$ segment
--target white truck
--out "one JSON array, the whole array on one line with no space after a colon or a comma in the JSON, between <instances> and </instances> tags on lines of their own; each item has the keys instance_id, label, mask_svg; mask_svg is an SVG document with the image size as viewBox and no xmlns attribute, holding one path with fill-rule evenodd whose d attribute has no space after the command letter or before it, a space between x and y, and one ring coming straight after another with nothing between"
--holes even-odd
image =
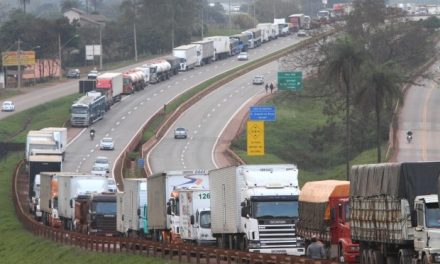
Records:
<instances>
[{"instance_id":1,"label":"white truck","mask_svg":"<svg viewBox=\"0 0 440 264\"><path fill-rule=\"evenodd\" d=\"M260 23L256 25L256 28L261 30L261 34L262 42L267 42L273 39L272 28L272 24L270 23Z\"/></svg>"},{"instance_id":2,"label":"white truck","mask_svg":"<svg viewBox=\"0 0 440 264\"><path fill-rule=\"evenodd\" d=\"M158 59L147 63L142 66L150 69L150 74L149 72L150 78L150 83L157 83L163 81L168 80L171 75L172 75L171 70L171 66L169 62L165 60L161 59Z\"/></svg>"},{"instance_id":3,"label":"white truck","mask_svg":"<svg viewBox=\"0 0 440 264\"><path fill-rule=\"evenodd\" d=\"M26 140L26 160L28 160L30 155L59 155L64 157L64 155L67 143L67 128L61 127L58 128L54 127L46 128L40 130L32 130L28 132Z\"/></svg>"},{"instance_id":4,"label":"white truck","mask_svg":"<svg viewBox=\"0 0 440 264\"><path fill-rule=\"evenodd\" d=\"M177 190L189 189L190 188L208 189L209 182L207 173L202 170L189 170L185 171L171 171L155 174L147 178L148 208L148 228L154 241L172 241L179 240L179 203Z\"/></svg>"},{"instance_id":5,"label":"white truck","mask_svg":"<svg viewBox=\"0 0 440 264\"><path fill-rule=\"evenodd\" d=\"M281 36L286 36L290 34L289 29L289 27L285 19L283 18L274 18L274 26L275 24L278 28L278 35Z\"/></svg>"},{"instance_id":6,"label":"white truck","mask_svg":"<svg viewBox=\"0 0 440 264\"><path fill-rule=\"evenodd\" d=\"M254 252L277 254L305 255L304 240L296 234L296 223L298 219L298 198L300 191L298 183L298 171L296 165L284 164L278 165L251 165L233 166L209 171L209 177L211 196L211 226L213 235L216 239L219 248L242 249Z\"/></svg>"},{"instance_id":7,"label":"white truck","mask_svg":"<svg viewBox=\"0 0 440 264\"><path fill-rule=\"evenodd\" d=\"M134 69L134 70L139 71L141 71L142 72L144 76L144 81L146 87L150 82L150 69L147 67L143 66L139 66Z\"/></svg>"},{"instance_id":8,"label":"white truck","mask_svg":"<svg viewBox=\"0 0 440 264\"><path fill-rule=\"evenodd\" d=\"M214 42L215 56L215 60L219 60L227 58L227 57L231 56L231 48L230 37L228 36L213 36L209 37L205 37L204 40L210 40Z\"/></svg>"},{"instance_id":9,"label":"white truck","mask_svg":"<svg viewBox=\"0 0 440 264\"><path fill-rule=\"evenodd\" d=\"M117 218L116 222L117 226L117 231L127 237L146 237L148 234L147 202L147 178L126 178L124 181L124 192L120 192L116 193L117 199Z\"/></svg>"},{"instance_id":10,"label":"white truck","mask_svg":"<svg viewBox=\"0 0 440 264\"><path fill-rule=\"evenodd\" d=\"M214 61L215 59L215 55L214 42L211 40L202 40L200 41L192 42L193 45L194 43L197 47L197 66L202 66L206 64L208 64Z\"/></svg>"},{"instance_id":11,"label":"white truck","mask_svg":"<svg viewBox=\"0 0 440 264\"><path fill-rule=\"evenodd\" d=\"M210 190L204 190L190 189L188 190L182 190L178 192L179 194L180 230L180 237L185 242L194 243L198 245L214 245L216 242L215 238L212 236L211 225L210 198Z\"/></svg>"},{"instance_id":12,"label":"white truck","mask_svg":"<svg viewBox=\"0 0 440 264\"><path fill-rule=\"evenodd\" d=\"M74 221L75 217L75 199L80 195L90 195L94 193L102 193L108 191L108 181L106 177L92 175L88 174L68 172L57 173L58 181L58 211L60 219L63 224L65 230L75 230L75 225Z\"/></svg>"},{"instance_id":13,"label":"white truck","mask_svg":"<svg viewBox=\"0 0 440 264\"><path fill-rule=\"evenodd\" d=\"M41 220L42 214L42 212L40 206L40 187L41 181L40 174L36 174L35 177L34 181L33 188L32 187L33 192L31 195L30 205L29 209L30 213L32 213L37 221Z\"/></svg>"},{"instance_id":14,"label":"white truck","mask_svg":"<svg viewBox=\"0 0 440 264\"><path fill-rule=\"evenodd\" d=\"M59 218L58 211L58 179L57 175L60 172L43 172L39 175L40 177L40 191L39 202L40 208L42 215L41 219L43 224L48 226L55 227L61 227L61 222Z\"/></svg>"},{"instance_id":15,"label":"white truck","mask_svg":"<svg viewBox=\"0 0 440 264\"><path fill-rule=\"evenodd\" d=\"M173 49L173 56L180 58L180 71L186 71L192 69L194 69L197 63L197 46L193 44L188 44L190 45L184 45L177 47Z\"/></svg>"}]
</instances>

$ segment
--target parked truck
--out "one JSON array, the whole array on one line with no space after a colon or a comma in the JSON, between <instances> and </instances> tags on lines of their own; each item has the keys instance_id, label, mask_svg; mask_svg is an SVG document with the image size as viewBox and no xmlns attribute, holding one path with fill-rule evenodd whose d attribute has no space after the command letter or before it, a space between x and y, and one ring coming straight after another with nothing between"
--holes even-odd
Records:
<instances>
[{"instance_id":1,"label":"parked truck","mask_svg":"<svg viewBox=\"0 0 440 264\"><path fill-rule=\"evenodd\" d=\"M116 223L117 214L116 203L116 197L115 193L107 193L99 193L83 194L79 195L74 199L75 203L74 207L75 219L74 223L75 231L90 235L107 236L117 236Z\"/></svg>"},{"instance_id":2,"label":"parked truck","mask_svg":"<svg viewBox=\"0 0 440 264\"><path fill-rule=\"evenodd\" d=\"M293 14L289 16L289 21L292 25L291 31L296 32L304 27L304 21L305 15L303 14Z\"/></svg>"},{"instance_id":3,"label":"parked truck","mask_svg":"<svg viewBox=\"0 0 440 264\"><path fill-rule=\"evenodd\" d=\"M40 175L40 209L42 213L42 222L44 225L58 228L61 227L61 222L59 218L58 211L58 181L56 175L60 172L42 172Z\"/></svg>"},{"instance_id":4,"label":"parked truck","mask_svg":"<svg viewBox=\"0 0 440 264\"><path fill-rule=\"evenodd\" d=\"M216 242L215 238L212 236L211 225L210 198L210 194L209 190L186 189L178 191L179 200L180 223L179 228L180 236L183 241L199 245L214 245Z\"/></svg>"},{"instance_id":5,"label":"parked truck","mask_svg":"<svg viewBox=\"0 0 440 264\"><path fill-rule=\"evenodd\" d=\"M99 93L97 93L97 96L91 96L87 95L83 96L77 101L73 103L70 109L70 122L71 126L76 127L87 127L98 121L103 118L106 111L106 98Z\"/></svg>"},{"instance_id":6,"label":"parked truck","mask_svg":"<svg viewBox=\"0 0 440 264\"><path fill-rule=\"evenodd\" d=\"M157 60L151 61L146 64L142 66L147 67L150 69L150 83L157 83L163 81L168 80L171 75L171 66L169 62L163 59L159 59Z\"/></svg>"},{"instance_id":7,"label":"parked truck","mask_svg":"<svg viewBox=\"0 0 440 264\"><path fill-rule=\"evenodd\" d=\"M321 181L315 181L307 182L303 187L299 196L299 219L297 229L300 236L304 237L306 241L306 245L310 243L314 236L324 243L328 257L332 259L337 258L340 263L359 263L359 245L352 242L350 235L349 200L349 192L350 184L348 181L326 180Z\"/></svg>"},{"instance_id":8,"label":"parked truck","mask_svg":"<svg viewBox=\"0 0 440 264\"><path fill-rule=\"evenodd\" d=\"M147 199L147 178L124 178L124 192L119 192L116 194L117 198L117 231L123 235L129 237L144 237L148 236Z\"/></svg>"},{"instance_id":9,"label":"parked truck","mask_svg":"<svg viewBox=\"0 0 440 264\"><path fill-rule=\"evenodd\" d=\"M32 130L28 132L26 140L26 148L25 157L28 161L29 155L56 155L64 157L66 147L67 143L67 128L45 128L40 130Z\"/></svg>"},{"instance_id":10,"label":"parked truck","mask_svg":"<svg viewBox=\"0 0 440 264\"><path fill-rule=\"evenodd\" d=\"M278 26L279 36L286 36L290 34L289 29L289 28L288 24L284 18L274 18L274 25Z\"/></svg>"},{"instance_id":11,"label":"parked truck","mask_svg":"<svg viewBox=\"0 0 440 264\"><path fill-rule=\"evenodd\" d=\"M248 48L249 42L248 44L249 36L247 34L243 33L238 33L240 34L236 34L229 37L232 39L234 39L238 40L238 44L240 51L240 52L244 52L248 50Z\"/></svg>"},{"instance_id":12,"label":"parked truck","mask_svg":"<svg viewBox=\"0 0 440 264\"><path fill-rule=\"evenodd\" d=\"M267 42L273 39L272 36L272 24L270 23L260 23L256 25L256 28L261 30L261 38L263 43L266 42Z\"/></svg>"},{"instance_id":13,"label":"parked truck","mask_svg":"<svg viewBox=\"0 0 440 264\"><path fill-rule=\"evenodd\" d=\"M139 91L144 89L145 85L145 77L142 71L132 70L131 71L125 72L123 74L123 93L126 94L133 94L135 91Z\"/></svg>"},{"instance_id":14,"label":"parked truck","mask_svg":"<svg viewBox=\"0 0 440 264\"><path fill-rule=\"evenodd\" d=\"M359 243L361 252L360 263L364 264L371 263L417 263L440 263L440 211L438 203L437 186L440 173L440 162L404 162L402 163L391 163L360 165L352 167L350 175L350 199L351 237L353 241Z\"/></svg>"},{"instance_id":15,"label":"parked truck","mask_svg":"<svg viewBox=\"0 0 440 264\"><path fill-rule=\"evenodd\" d=\"M214 61L215 59L215 55L214 42L211 40L202 40L200 41L192 42L192 44L196 45L197 49L197 61L196 66L202 66L206 64L208 64Z\"/></svg>"},{"instance_id":16,"label":"parked truck","mask_svg":"<svg viewBox=\"0 0 440 264\"><path fill-rule=\"evenodd\" d=\"M62 221L64 229L69 230L75 230L75 199L80 195L90 195L94 193L100 193L107 192L108 188L108 183L107 178L100 176L96 176L82 173L62 172L58 174L57 173L59 190L58 197L58 211L61 222Z\"/></svg>"},{"instance_id":17,"label":"parked truck","mask_svg":"<svg viewBox=\"0 0 440 264\"><path fill-rule=\"evenodd\" d=\"M148 177L147 182L148 208L148 228L153 239L153 240L158 241L162 240L172 242L179 238L179 208L178 193L175 191L195 187L202 189L208 189L208 177L206 172L197 170L193 171L171 171L159 173Z\"/></svg>"},{"instance_id":18,"label":"parked truck","mask_svg":"<svg viewBox=\"0 0 440 264\"><path fill-rule=\"evenodd\" d=\"M177 75L179 73L180 65L180 58L170 55L163 58L171 65L171 69L170 71L171 75Z\"/></svg>"},{"instance_id":19,"label":"parked truck","mask_svg":"<svg viewBox=\"0 0 440 264\"><path fill-rule=\"evenodd\" d=\"M173 56L180 58L180 71L186 71L192 69L194 69L197 63L197 49L196 45L192 44L188 44L190 45L184 45L177 47L173 49Z\"/></svg>"},{"instance_id":20,"label":"parked truck","mask_svg":"<svg viewBox=\"0 0 440 264\"><path fill-rule=\"evenodd\" d=\"M254 48L259 47L262 43L262 36L261 29L253 28L251 28L241 33L247 34L248 36L248 44L249 48Z\"/></svg>"},{"instance_id":21,"label":"parked truck","mask_svg":"<svg viewBox=\"0 0 440 264\"><path fill-rule=\"evenodd\" d=\"M224 59L230 56L231 56L231 49L230 40L229 36L212 36L208 37L205 37L204 40L210 40L214 42L215 54L215 59L218 60Z\"/></svg>"},{"instance_id":22,"label":"parked truck","mask_svg":"<svg viewBox=\"0 0 440 264\"><path fill-rule=\"evenodd\" d=\"M96 80L79 80L79 93L87 94L85 93L92 91L96 89Z\"/></svg>"},{"instance_id":23,"label":"parked truck","mask_svg":"<svg viewBox=\"0 0 440 264\"><path fill-rule=\"evenodd\" d=\"M122 73L115 73L110 72L99 75L96 80L96 90L104 95L106 100L106 104L108 108L116 102L118 102L121 100L123 91L123 80Z\"/></svg>"},{"instance_id":24,"label":"parked truck","mask_svg":"<svg viewBox=\"0 0 440 264\"><path fill-rule=\"evenodd\" d=\"M150 69L147 67L141 66L139 66L135 68L134 71L141 71L143 75L143 77L144 87L148 86L150 82Z\"/></svg>"},{"instance_id":25,"label":"parked truck","mask_svg":"<svg viewBox=\"0 0 440 264\"><path fill-rule=\"evenodd\" d=\"M29 190L28 188L29 196L30 201L34 192L33 188L35 184L35 178L37 174L41 174L41 172L57 172L61 171L62 167L62 157L54 155L31 155L28 160L29 174Z\"/></svg>"},{"instance_id":26,"label":"parked truck","mask_svg":"<svg viewBox=\"0 0 440 264\"><path fill-rule=\"evenodd\" d=\"M209 180L211 195L211 227L219 248L242 249L252 252L279 254L300 255L305 255L304 240L296 234L296 223L298 219L298 196L300 192L298 181L298 171L296 165L251 165L233 166L210 171Z\"/></svg>"}]
</instances>

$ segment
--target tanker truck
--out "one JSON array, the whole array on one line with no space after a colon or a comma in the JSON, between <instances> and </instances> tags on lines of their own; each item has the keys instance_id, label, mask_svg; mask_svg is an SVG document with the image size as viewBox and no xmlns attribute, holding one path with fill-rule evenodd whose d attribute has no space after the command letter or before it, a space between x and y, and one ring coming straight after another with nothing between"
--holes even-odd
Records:
<instances>
[{"instance_id":1,"label":"tanker truck","mask_svg":"<svg viewBox=\"0 0 440 264\"><path fill-rule=\"evenodd\" d=\"M402 163L387 163L352 166L350 177L350 198L351 238L355 242L360 244L360 264L375 263L440 263L440 211L438 202L437 187L440 170L440 162L404 162Z\"/></svg>"},{"instance_id":2,"label":"tanker truck","mask_svg":"<svg viewBox=\"0 0 440 264\"><path fill-rule=\"evenodd\" d=\"M142 66L147 67L150 69L150 82L152 83L156 83L167 80L172 75L171 72L171 66L169 62L161 59L162 60L158 60L152 61Z\"/></svg>"},{"instance_id":3,"label":"tanker truck","mask_svg":"<svg viewBox=\"0 0 440 264\"><path fill-rule=\"evenodd\" d=\"M145 86L145 76L142 71L128 71L130 72L125 72L123 75L123 93L126 94L131 94L137 91L143 90Z\"/></svg>"}]
</instances>

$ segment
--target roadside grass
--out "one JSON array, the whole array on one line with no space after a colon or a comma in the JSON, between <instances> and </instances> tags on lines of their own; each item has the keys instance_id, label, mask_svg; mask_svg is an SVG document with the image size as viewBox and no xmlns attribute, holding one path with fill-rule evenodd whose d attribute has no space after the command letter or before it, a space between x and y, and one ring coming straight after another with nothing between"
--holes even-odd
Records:
<instances>
[{"instance_id":1,"label":"roadside grass","mask_svg":"<svg viewBox=\"0 0 440 264\"><path fill-rule=\"evenodd\" d=\"M10 116L0 121L0 142L8 142L25 143L27 132L30 130L38 130L47 127L62 126L65 121L69 118L69 107L75 99L79 97L78 93L46 103Z\"/></svg>"},{"instance_id":2,"label":"roadside grass","mask_svg":"<svg viewBox=\"0 0 440 264\"><path fill-rule=\"evenodd\" d=\"M0 232L3 236L0 240L0 258L2 263L20 263L24 264L45 263L66 263L70 264L95 263L103 264L116 263L126 264L137 263L160 263L176 263L160 259L148 258L143 256L139 256L127 254L108 254L92 252L69 246L64 246L36 236L24 229L16 218L14 208L12 202L12 192L11 188L12 182L12 176L16 165L22 157L22 152L11 153L4 159L0 160L0 224Z\"/></svg>"},{"instance_id":3,"label":"roadside grass","mask_svg":"<svg viewBox=\"0 0 440 264\"><path fill-rule=\"evenodd\" d=\"M24 93L21 90L13 88L3 88L5 89L0 89L0 100L4 100L4 99L12 97Z\"/></svg>"}]
</instances>

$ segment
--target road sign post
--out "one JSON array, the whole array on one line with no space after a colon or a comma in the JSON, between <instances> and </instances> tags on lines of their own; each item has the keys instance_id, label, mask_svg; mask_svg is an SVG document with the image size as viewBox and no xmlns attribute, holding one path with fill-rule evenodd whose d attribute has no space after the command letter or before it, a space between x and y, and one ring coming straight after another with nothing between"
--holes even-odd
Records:
<instances>
[{"instance_id":1,"label":"road sign post","mask_svg":"<svg viewBox=\"0 0 440 264\"><path fill-rule=\"evenodd\" d=\"M261 156L265 154L264 137L264 121L247 121L247 154L250 156Z\"/></svg>"},{"instance_id":2,"label":"road sign post","mask_svg":"<svg viewBox=\"0 0 440 264\"><path fill-rule=\"evenodd\" d=\"M292 91L296 92L304 90L303 89L302 71L297 71L295 72L278 72L278 89L281 90Z\"/></svg>"}]
</instances>

